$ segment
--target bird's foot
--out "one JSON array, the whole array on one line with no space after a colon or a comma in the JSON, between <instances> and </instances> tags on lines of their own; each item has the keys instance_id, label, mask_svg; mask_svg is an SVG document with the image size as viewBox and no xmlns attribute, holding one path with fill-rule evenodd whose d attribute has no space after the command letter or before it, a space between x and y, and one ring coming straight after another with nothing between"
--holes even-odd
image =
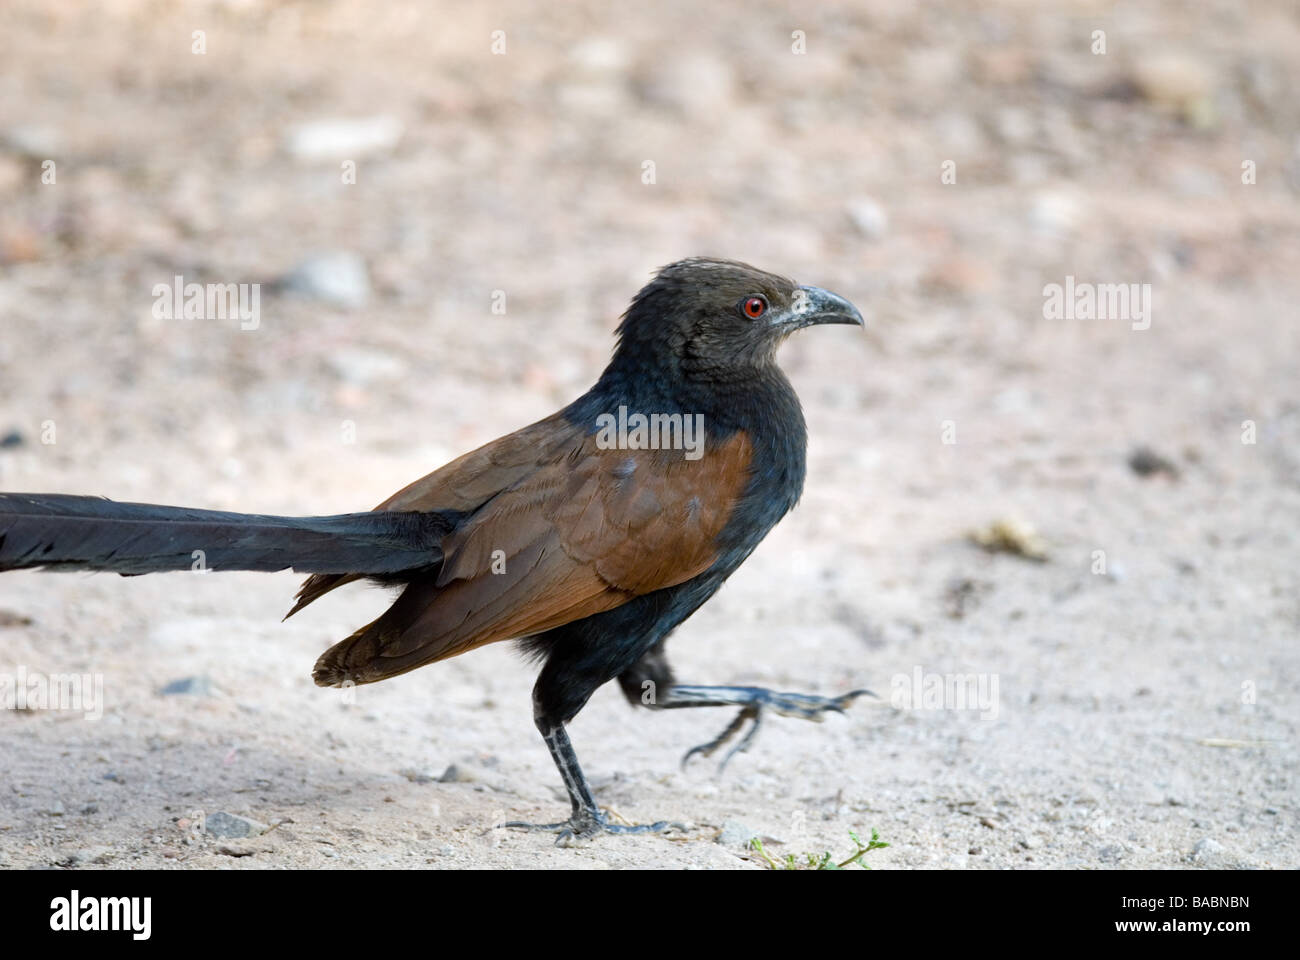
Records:
<instances>
[{"instance_id":1,"label":"bird's foot","mask_svg":"<svg viewBox=\"0 0 1300 960\"><path fill-rule=\"evenodd\" d=\"M575 839L590 839L602 833L620 835L659 833L672 829L685 831L685 825L676 822L662 821L650 824L620 824L611 822L603 811L579 809L566 821L547 824L536 824L518 821L512 821L501 824L504 828L557 834L556 845L563 845Z\"/></svg>"},{"instance_id":2,"label":"bird's foot","mask_svg":"<svg viewBox=\"0 0 1300 960\"><path fill-rule=\"evenodd\" d=\"M847 706L861 695L876 696L870 690L858 689L836 697L831 697L775 691L756 687L701 687L673 686L671 696L685 701L680 705L714 705L741 704L742 708L735 718L717 737L686 752L680 763L684 769L692 757L698 754L708 757L732 740L749 720L753 722L740 740L726 753L718 768L720 774L736 754L747 751L756 737L766 710L781 715L821 722L828 712L844 713Z\"/></svg>"}]
</instances>

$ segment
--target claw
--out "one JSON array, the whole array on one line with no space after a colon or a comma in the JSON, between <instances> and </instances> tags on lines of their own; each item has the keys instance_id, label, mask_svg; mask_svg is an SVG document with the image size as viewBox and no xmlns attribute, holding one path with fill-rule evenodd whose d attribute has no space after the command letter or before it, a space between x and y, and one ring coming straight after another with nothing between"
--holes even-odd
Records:
<instances>
[{"instance_id":1,"label":"claw","mask_svg":"<svg viewBox=\"0 0 1300 960\"><path fill-rule=\"evenodd\" d=\"M743 708L718 737L690 749L683 756L680 767L684 770L692 757L698 754L708 757L730 741L742 728L747 720L753 720L752 725L739 742L726 753L718 768L720 775L736 754L747 752L760 728L764 709L770 709L783 716L791 716L821 722L827 712L846 713L846 707L862 695L877 697L875 693L865 688L854 690L834 698L794 693L781 693L755 688L752 693L753 700Z\"/></svg>"},{"instance_id":2,"label":"claw","mask_svg":"<svg viewBox=\"0 0 1300 960\"><path fill-rule=\"evenodd\" d=\"M683 755L680 766L684 770L692 757L698 753L708 758L719 748L731 740L742 727L747 719L755 719L755 724L739 745L727 753L720 768L724 767L734 753L745 748L752 739L759 722L760 711L757 706L751 705L742 709L727 727L713 740L693 747Z\"/></svg>"}]
</instances>

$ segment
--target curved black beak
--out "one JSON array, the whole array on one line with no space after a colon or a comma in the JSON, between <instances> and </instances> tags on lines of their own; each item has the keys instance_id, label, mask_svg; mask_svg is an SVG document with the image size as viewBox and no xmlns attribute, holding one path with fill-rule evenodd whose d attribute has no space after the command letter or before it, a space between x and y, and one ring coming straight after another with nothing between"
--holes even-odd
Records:
<instances>
[{"instance_id":1,"label":"curved black beak","mask_svg":"<svg viewBox=\"0 0 1300 960\"><path fill-rule=\"evenodd\" d=\"M866 327L861 314L851 302L833 292L814 286L798 286L796 290L793 304L784 322L796 329L817 324L848 324Z\"/></svg>"}]
</instances>

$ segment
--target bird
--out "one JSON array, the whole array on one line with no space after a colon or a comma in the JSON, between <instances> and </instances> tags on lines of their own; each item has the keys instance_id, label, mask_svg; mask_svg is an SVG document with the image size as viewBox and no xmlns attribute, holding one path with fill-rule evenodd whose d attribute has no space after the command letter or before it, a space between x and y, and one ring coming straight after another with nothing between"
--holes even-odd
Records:
<instances>
[{"instance_id":1,"label":"bird","mask_svg":"<svg viewBox=\"0 0 1300 960\"><path fill-rule=\"evenodd\" d=\"M0 493L0 570L109 571L129 576L191 568L309 573L285 619L332 590L363 580L401 590L385 613L322 653L312 672L316 685L337 687L381 681L498 641L514 640L541 666L532 694L533 718L569 794L570 816L554 823L507 822L506 827L555 833L558 841L608 834L652 833L681 826L676 822L616 823L599 807L565 728L599 687L615 679L629 702L658 709L739 707L722 734L684 754L710 756L749 727L721 761L748 749L768 713L819 720L871 691L859 689L833 698L757 687L679 683L665 654L668 636L715 593L800 499L806 476L807 427L797 394L776 361L777 348L794 332L815 325L866 325L861 312L845 297L731 260L696 256L661 267L631 301L618 326L612 358L592 388L556 413L467 453L405 487L371 511L318 517L287 517L125 502L81 495Z\"/></svg>"}]
</instances>

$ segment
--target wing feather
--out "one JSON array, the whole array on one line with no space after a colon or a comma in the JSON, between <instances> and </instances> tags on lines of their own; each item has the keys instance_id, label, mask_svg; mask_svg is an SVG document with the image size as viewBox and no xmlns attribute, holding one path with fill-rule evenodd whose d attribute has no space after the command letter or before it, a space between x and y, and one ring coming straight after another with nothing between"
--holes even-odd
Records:
<instances>
[{"instance_id":1,"label":"wing feather","mask_svg":"<svg viewBox=\"0 0 1300 960\"><path fill-rule=\"evenodd\" d=\"M433 584L421 580L422 599L404 594L391 611L322 655L316 671L317 683L372 682L493 642L536 634L616 607L639 595L679 584L705 572L717 558L716 540L748 484L751 448L748 436L737 431L695 460L686 460L681 450L600 449L592 437L553 417L548 430L528 436L541 423L472 453L401 491L381 507L385 509L470 509L469 495L482 501L443 542L444 563Z\"/></svg>"}]
</instances>

